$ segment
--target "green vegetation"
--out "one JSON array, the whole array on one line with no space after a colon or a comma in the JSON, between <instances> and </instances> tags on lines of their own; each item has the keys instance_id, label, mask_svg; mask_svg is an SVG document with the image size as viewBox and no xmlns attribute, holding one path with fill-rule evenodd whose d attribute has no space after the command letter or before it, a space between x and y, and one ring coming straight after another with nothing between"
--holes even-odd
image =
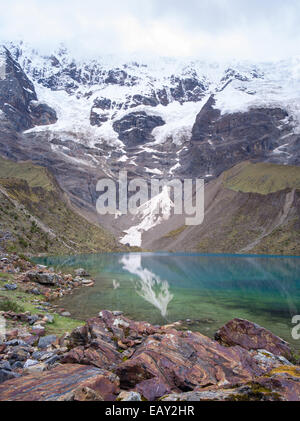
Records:
<instances>
[{"instance_id":1,"label":"green vegetation","mask_svg":"<svg viewBox=\"0 0 300 421\"><path fill-rule=\"evenodd\" d=\"M268 374L272 375L280 373L285 373L290 375L294 377L300 378L300 369L299 367L291 366L281 366L279 367L274 369Z\"/></svg>"},{"instance_id":2,"label":"green vegetation","mask_svg":"<svg viewBox=\"0 0 300 421\"><path fill-rule=\"evenodd\" d=\"M14 252L30 254L69 254L116 251L121 249L111 234L104 229L88 222L71 208L66 197L57 184L53 176L44 168L36 166L30 163L17 163L0 158L0 225L4 226L9 235L5 245L8 252Z\"/></svg>"},{"instance_id":3,"label":"green vegetation","mask_svg":"<svg viewBox=\"0 0 300 421\"><path fill-rule=\"evenodd\" d=\"M9 179L9 178L16 179L25 180L31 188L40 187L47 191L54 191L56 188L56 183L54 179L46 169L42 167L36 166L29 162L21 163L17 163L4 159L0 156L0 178L4 178Z\"/></svg>"},{"instance_id":4,"label":"green vegetation","mask_svg":"<svg viewBox=\"0 0 300 421\"><path fill-rule=\"evenodd\" d=\"M12 311L18 313L22 313L27 311L33 314L47 314L47 312L36 308L37 301L42 302L46 300L43 295L38 296L17 290L13 291L0 291L0 311ZM59 336L66 332L70 332L78 326L84 325L83 321L61 316L54 313L54 322L45 326L46 330L46 334L55 334ZM9 274L0 273L0 288L2 288L6 282L2 279L13 280L13 275L7 276ZM29 326L25 323L24 325Z\"/></svg>"},{"instance_id":5,"label":"green vegetation","mask_svg":"<svg viewBox=\"0 0 300 421\"><path fill-rule=\"evenodd\" d=\"M249 162L244 162L225 172L222 176L224 187L235 191L257 193L264 195L282 190L295 188L300 190L300 167L292 166L285 166L267 163L258 163L254 164Z\"/></svg>"},{"instance_id":6,"label":"green vegetation","mask_svg":"<svg viewBox=\"0 0 300 421\"><path fill-rule=\"evenodd\" d=\"M256 254L292 255L299 255L300 235L300 222L299 218L293 218L285 224L277 228L271 233L267 236L263 238L257 246L253 248L252 252Z\"/></svg>"},{"instance_id":7,"label":"green vegetation","mask_svg":"<svg viewBox=\"0 0 300 421\"><path fill-rule=\"evenodd\" d=\"M174 238L181 234L187 227L187 225L186 227L185 225L177 229L170 232L163 237L164 238Z\"/></svg>"},{"instance_id":8,"label":"green vegetation","mask_svg":"<svg viewBox=\"0 0 300 421\"><path fill-rule=\"evenodd\" d=\"M85 324L85 322L83 321L57 315L54 315L54 322L51 324L47 324L46 327L46 334L55 334L58 336L60 336L67 332L71 332L76 328Z\"/></svg>"},{"instance_id":9,"label":"green vegetation","mask_svg":"<svg viewBox=\"0 0 300 421\"><path fill-rule=\"evenodd\" d=\"M196 247L197 252L266 254L279 255L300 255L300 214L299 210L300 194L300 167L284 166L266 163L256 163L244 162L223 173L220 178L222 182L217 198L213 204L211 214L207 214L203 226L199 228L199 241ZM214 218L209 217L213 214Z\"/></svg>"},{"instance_id":10,"label":"green vegetation","mask_svg":"<svg viewBox=\"0 0 300 421\"><path fill-rule=\"evenodd\" d=\"M0 311L6 311L4 312L12 311L17 313L18 312L24 312L24 308L21 306L16 302L9 299L3 299L5 300L0 300Z\"/></svg>"}]
</instances>

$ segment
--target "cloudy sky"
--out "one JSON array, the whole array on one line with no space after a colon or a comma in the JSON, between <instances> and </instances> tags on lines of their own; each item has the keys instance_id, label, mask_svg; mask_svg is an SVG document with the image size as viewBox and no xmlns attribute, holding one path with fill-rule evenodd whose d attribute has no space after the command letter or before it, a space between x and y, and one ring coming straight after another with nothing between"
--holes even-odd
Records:
<instances>
[{"instance_id":1,"label":"cloudy sky","mask_svg":"<svg viewBox=\"0 0 300 421\"><path fill-rule=\"evenodd\" d=\"M84 0L0 0L2 5L0 19L0 40L22 39L33 43L45 50L55 46L60 42L64 42L76 53L83 55L132 53L143 54L156 54L166 56L197 57L213 59L224 59L228 58L258 60L275 60L300 54L300 0Z\"/></svg>"}]
</instances>

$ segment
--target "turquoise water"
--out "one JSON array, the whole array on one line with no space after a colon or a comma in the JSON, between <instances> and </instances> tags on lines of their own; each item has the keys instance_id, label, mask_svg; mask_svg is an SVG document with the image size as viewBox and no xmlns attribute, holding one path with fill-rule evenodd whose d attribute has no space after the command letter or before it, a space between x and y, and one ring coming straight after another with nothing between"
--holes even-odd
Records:
<instances>
[{"instance_id":1,"label":"turquoise water","mask_svg":"<svg viewBox=\"0 0 300 421\"><path fill-rule=\"evenodd\" d=\"M132 253L130 254L111 254L83 255L68 257L51 257L35 259L40 263L70 271L80 267L85 268L96 281L95 287L77 290L74 294L61 299L59 305L70 311L73 317L84 319L95 316L103 309L124 311L127 316L137 320L145 320L155 324L164 324L180 320L192 319L184 325L191 330L197 330L212 337L217 329L234 317L245 318L264 326L294 345L295 348L300 349L300 341L294 341L291 335L293 316L300 314L300 258L288 257L182 254L154 253Z\"/></svg>"}]
</instances>

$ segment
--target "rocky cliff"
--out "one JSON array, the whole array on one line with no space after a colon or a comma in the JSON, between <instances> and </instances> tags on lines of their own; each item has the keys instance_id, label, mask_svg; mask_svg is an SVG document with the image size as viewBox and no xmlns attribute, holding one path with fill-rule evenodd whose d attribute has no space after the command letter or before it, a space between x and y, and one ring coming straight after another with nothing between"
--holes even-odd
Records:
<instances>
[{"instance_id":1,"label":"rocky cliff","mask_svg":"<svg viewBox=\"0 0 300 421\"><path fill-rule=\"evenodd\" d=\"M297 58L277 63L208 63L197 61L188 62L166 59L147 60L143 63L135 60L123 61L109 57L101 57L86 61L73 58L64 47L45 55L24 43L14 44L8 42L2 50L0 90L0 155L15 160L30 160L49 169L74 206L89 220L106 227L123 243L128 231L133 231L140 222L124 217L116 219L96 214L96 182L103 177L116 180L120 170L127 170L129 179L142 176L149 184L152 178L204 178L208 184L214 185L216 179L225 171L247 160L291 166L299 165L299 141L300 125L297 87L299 83ZM138 234L142 239L128 244L155 249L160 248L155 230L157 225L155 221ZM161 224L162 235L183 229L178 218L172 216ZM196 227L193 236L198 236L201 251L217 250L214 245L208 246ZM278 215L275 204L270 213ZM228 244L230 234L221 240ZM238 230L246 229L240 224Z\"/></svg>"}]
</instances>

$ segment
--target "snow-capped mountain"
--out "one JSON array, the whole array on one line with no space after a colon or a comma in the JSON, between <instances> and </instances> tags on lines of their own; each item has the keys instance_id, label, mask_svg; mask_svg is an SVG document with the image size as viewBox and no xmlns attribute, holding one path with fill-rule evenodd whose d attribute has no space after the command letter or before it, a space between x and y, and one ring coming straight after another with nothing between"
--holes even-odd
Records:
<instances>
[{"instance_id":1,"label":"snow-capped mountain","mask_svg":"<svg viewBox=\"0 0 300 421\"><path fill-rule=\"evenodd\" d=\"M7 42L0 56L0 85L6 83L0 94L0 107L5 118L13 127L5 132L7 138L15 129L17 142L2 141L0 153L16 159L28 158L51 169L75 206L96 220L95 205L97 195L95 187L98 179L104 176L117 179L120 170L127 170L130 178L141 176L148 180L152 178L193 177L204 178L208 181L217 177L225 170L243 161L251 159L293 165L300 164L300 57L275 63L209 63L198 60L185 61L165 58L139 60L100 56L92 60L75 60L66 48L62 47L45 55L25 43L14 44ZM149 201L149 206L142 208L137 220L118 218L117 223L105 217L101 222L114 231L120 239L133 238L132 245L141 245L144 224L148 230L157 225L157 221L151 213L153 202ZM22 92L15 92L15 97L22 98L23 108L8 95L9 63L14 69L14 79L22 87ZM17 124L17 115L27 116L26 124ZM141 237L141 241L136 242L137 235Z\"/></svg>"}]
</instances>

